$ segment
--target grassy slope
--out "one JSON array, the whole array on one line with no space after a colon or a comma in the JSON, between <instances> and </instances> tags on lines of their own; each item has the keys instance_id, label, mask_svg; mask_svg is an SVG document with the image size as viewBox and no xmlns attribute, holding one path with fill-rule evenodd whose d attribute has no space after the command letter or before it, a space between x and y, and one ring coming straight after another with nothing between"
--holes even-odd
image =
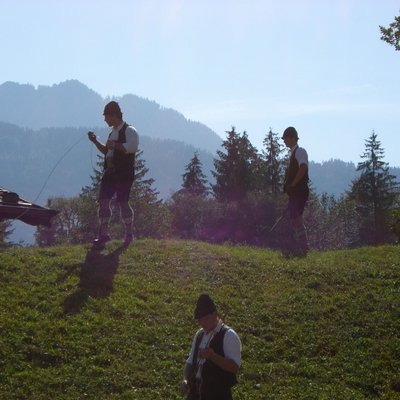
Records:
<instances>
[{"instance_id":1,"label":"grassy slope","mask_svg":"<svg viewBox=\"0 0 400 400\"><path fill-rule=\"evenodd\" d=\"M0 251L0 399L152 399L181 399L177 392L183 367L196 327L192 317L194 303L201 292L208 292L213 296L225 321L239 333L243 346L243 363L235 393L235 399L400 399L399 247L365 248L347 251L312 253L304 259L285 259L278 252L244 247L214 246L197 242L143 240L122 251L114 241L102 254L92 255L85 246L45 248L17 248Z\"/></svg>"}]
</instances>

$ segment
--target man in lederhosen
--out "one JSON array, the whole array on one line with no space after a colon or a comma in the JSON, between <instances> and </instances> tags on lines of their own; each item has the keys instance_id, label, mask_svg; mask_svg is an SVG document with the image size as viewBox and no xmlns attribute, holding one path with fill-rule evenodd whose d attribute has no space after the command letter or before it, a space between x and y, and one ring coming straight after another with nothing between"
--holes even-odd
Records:
<instances>
[{"instance_id":1,"label":"man in lederhosen","mask_svg":"<svg viewBox=\"0 0 400 400\"><path fill-rule=\"evenodd\" d=\"M308 184L309 180L308 171L308 156L306 150L298 146L297 142L299 138L295 127L288 127L284 132L282 138L285 144L290 150L290 156L285 178L284 187L284 191L288 196L288 213L291 230L291 247L290 251L295 255L305 255L308 250L308 245L306 231L303 222L303 214L305 206L309 196L309 188Z\"/></svg>"},{"instance_id":2,"label":"man in lederhosen","mask_svg":"<svg viewBox=\"0 0 400 400\"><path fill-rule=\"evenodd\" d=\"M108 226L111 215L110 202L115 194L125 227L125 235L124 244L127 245L133 240L133 211L129 204L129 197L134 178L135 153L137 152L139 139L136 129L132 126L124 122L121 110L119 105L116 101L111 101L104 107L104 119L108 126L112 127L112 130L108 137L106 144L99 142L96 136L93 132L88 132L88 137L90 141L94 143L98 150L105 156L104 171L100 184L99 199L99 233L97 238L92 242L96 246L103 246L111 239L108 232Z\"/></svg>"}]
</instances>

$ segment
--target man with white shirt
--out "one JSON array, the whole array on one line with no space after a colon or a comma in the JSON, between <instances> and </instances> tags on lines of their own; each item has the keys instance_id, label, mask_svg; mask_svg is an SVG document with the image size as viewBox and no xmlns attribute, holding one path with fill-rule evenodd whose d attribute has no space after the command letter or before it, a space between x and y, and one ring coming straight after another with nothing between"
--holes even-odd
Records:
<instances>
[{"instance_id":1,"label":"man with white shirt","mask_svg":"<svg viewBox=\"0 0 400 400\"><path fill-rule=\"evenodd\" d=\"M231 388L237 383L236 375L239 369L241 361L241 342L236 332L232 329L224 324L217 314L216 307L212 299L206 294L202 294L198 299L194 314L194 317L202 328L195 334L190 353L185 365L184 374L184 379L181 388L182 393L187 394L187 400L232 400Z\"/></svg>"},{"instance_id":2,"label":"man with white shirt","mask_svg":"<svg viewBox=\"0 0 400 400\"><path fill-rule=\"evenodd\" d=\"M103 246L111 239L108 232L108 226L111 215L110 203L113 196L116 195L116 199L121 211L121 216L125 225L125 237L124 244L129 245L133 238L133 211L129 204L129 197L134 178L135 153L137 152L139 139L136 129L132 126L123 121L122 113L118 103L114 101L110 101L105 107L103 113L105 122L112 128L112 130L105 145L98 141L96 135L92 132L88 132L88 137L90 141L94 143L98 150L105 156L104 171L100 184L99 199L99 235L92 243L97 246Z\"/></svg>"},{"instance_id":3,"label":"man with white shirt","mask_svg":"<svg viewBox=\"0 0 400 400\"><path fill-rule=\"evenodd\" d=\"M288 211L292 234L291 243L293 255L304 255L308 252L308 247L306 231L303 222L303 214L305 206L309 196L309 189L308 184L309 180L308 171L308 156L306 150L298 146L297 142L299 138L295 127L288 127L284 132L282 138L285 144L290 150L290 156L285 178L284 187L284 192L289 196L288 207Z\"/></svg>"}]
</instances>

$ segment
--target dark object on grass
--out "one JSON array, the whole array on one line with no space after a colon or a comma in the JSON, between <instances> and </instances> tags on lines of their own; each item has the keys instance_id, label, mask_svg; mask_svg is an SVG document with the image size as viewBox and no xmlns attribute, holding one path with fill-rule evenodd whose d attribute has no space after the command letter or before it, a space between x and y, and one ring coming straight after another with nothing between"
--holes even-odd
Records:
<instances>
[{"instance_id":1,"label":"dark object on grass","mask_svg":"<svg viewBox=\"0 0 400 400\"><path fill-rule=\"evenodd\" d=\"M0 187L0 220L9 219L18 219L25 223L36 226L39 225L50 226L52 218L57 215L57 211L37 205L27 200L23 199L16 193Z\"/></svg>"}]
</instances>

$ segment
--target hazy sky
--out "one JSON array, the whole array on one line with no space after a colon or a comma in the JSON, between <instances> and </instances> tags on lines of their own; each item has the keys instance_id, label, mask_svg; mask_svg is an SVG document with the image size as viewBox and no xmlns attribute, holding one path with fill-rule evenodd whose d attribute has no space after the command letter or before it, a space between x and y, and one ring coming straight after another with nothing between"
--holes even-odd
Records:
<instances>
[{"instance_id":1,"label":"hazy sky","mask_svg":"<svg viewBox=\"0 0 400 400\"><path fill-rule=\"evenodd\" d=\"M120 96L131 93L153 100L165 107L172 107L191 119L201 121L221 136L233 125L241 132L246 130L253 144L260 148L266 132L271 128L280 134L289 125L296 126L300 136L300 144L307 149L311 160L322 161L334 158L357 162L364 149L364 142L374 129L386 152L386 160L393 166L400 166L400 53L380 39L379 25L388 26L400 12L400 1L394 0L106 0L0 0L0 31L2 54L0 69L0 83L8 81L37 85L53 85L69 79L77 79L103 96Z\"/></svg>"}]
</instances>

